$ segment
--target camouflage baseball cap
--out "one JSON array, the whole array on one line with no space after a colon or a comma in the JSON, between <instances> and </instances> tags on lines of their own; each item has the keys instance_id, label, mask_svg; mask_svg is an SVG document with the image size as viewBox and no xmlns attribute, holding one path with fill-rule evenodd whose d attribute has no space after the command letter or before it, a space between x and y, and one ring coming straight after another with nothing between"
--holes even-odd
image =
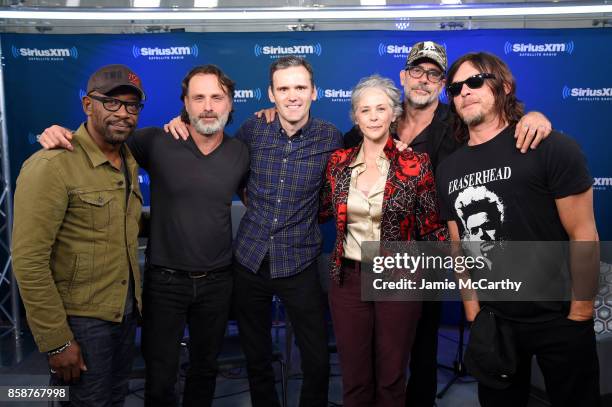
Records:
<instances>
[{"instance_id":1,"label":"camouflage baseball cap","mask_svg":"<svg viewBox=\"0 0 612 407\"><path fill-rule=\"evenodd\" d=\"M447 69L447 57L445 48L443 46L432 41L423 41L425 42L420 42L413 45L406 62L406 68L421 59L427 59L431 60L438 65L445 72Z\"/></svg>"},{"instance_id":2,"label":"camouflage baseball cap","mask_svg":"<svg viewBox=\"0 0 612 407\"><path fill-rule=\"evenodd\" d=\"M92 74L87 85L87 92L88 94L93 91L97 91L103 94L107 94L113 90L123 86L132 88L137 91L140 96L141 100L145 100L145 94L142 88L141 78L135 74L129 67L119 64L114 64L112 65L107 65L102 67Z\"/></svg>"}]
</instances>

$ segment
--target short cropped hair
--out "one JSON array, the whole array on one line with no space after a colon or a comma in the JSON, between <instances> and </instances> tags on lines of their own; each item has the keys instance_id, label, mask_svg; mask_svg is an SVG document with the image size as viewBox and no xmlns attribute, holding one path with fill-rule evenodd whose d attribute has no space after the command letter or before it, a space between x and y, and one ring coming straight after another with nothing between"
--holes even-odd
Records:
<instances>
[{"instance_id":1,"label":"short cropped hair","mask_svg":"<svg viewBox=\"0 0 612 407\"><path fill-rule=\"evenodd\" d=\"M314 87L314 76L313 69L311 65L305 58L294 56L286 56L278 59L271 64L269 72L270 86L274 90L273 81L273 76L276 71L293 67L303 67L309 72L311 85Z\"/></svg>"}]
</instances>

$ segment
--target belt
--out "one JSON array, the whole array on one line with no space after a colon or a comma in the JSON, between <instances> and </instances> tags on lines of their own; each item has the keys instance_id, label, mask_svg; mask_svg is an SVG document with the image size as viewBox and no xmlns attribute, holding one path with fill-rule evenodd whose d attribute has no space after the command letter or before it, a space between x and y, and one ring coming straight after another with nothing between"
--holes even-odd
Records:
<instances>
[{"instance_id":1,"label":"belt","mask_svg":"<svg viewBox=\"0 0 612 407\"><path fill-rule=\"evenodd\" d=\"M227 270L230 267L225 267L217 269L205 271L193 271L179 270L165 267L157 266L152 266L152 271L163 272L170 274L177 277L181 277L193 279L205 278L213 274Z\"/></svg>"}]
</instances>

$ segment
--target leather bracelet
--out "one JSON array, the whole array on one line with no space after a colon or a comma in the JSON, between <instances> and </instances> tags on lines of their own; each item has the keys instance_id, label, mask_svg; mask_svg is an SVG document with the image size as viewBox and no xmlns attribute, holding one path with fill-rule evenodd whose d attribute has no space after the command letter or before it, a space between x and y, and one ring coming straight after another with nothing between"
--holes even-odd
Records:
<instances>
[{"instance_id":1,"label":"leather bracelet","mask_svg":"<svg viewBox=\"0 0 612 407\"><path fill-rule=\"evenodd\" d=\"M69 340L68 342L58 348L48 352L47 353L48 356L53 356L59 354L63 352L69 347L71 346L71 341Z\"/></svg>"}]
</instances>

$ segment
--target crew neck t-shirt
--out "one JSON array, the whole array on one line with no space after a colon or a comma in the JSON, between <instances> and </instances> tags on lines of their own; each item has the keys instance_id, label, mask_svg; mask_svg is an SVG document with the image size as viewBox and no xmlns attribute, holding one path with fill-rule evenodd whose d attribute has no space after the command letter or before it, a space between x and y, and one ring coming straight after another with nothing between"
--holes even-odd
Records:
<instances>
[{"instance_id":1,"label":"crew neck t-shirt","mask_svg":"<svg viewBox=\"0 0 612 407\"><path fill-rule=\"evenodd\" d=\"M475 146L464 145L440 164L436 174L441 218L456 221L462 240L531 241L565 241L570 240L560 220L555 200L586 191L592 184L585 157L574 140L555 131L535 149L523 155L515 146L514 126L509 126L489 141ZM487 303L502 316L512 319L530 322L549 320L568 314L570 302L564 301L503 302ZM557 259L551 252L539 259L548 271ZM529 259L515 259L513 266L519 273L522 262ZM563 265L557 263L556 272L562 273Z\"/></svg>"}]
</instances>

